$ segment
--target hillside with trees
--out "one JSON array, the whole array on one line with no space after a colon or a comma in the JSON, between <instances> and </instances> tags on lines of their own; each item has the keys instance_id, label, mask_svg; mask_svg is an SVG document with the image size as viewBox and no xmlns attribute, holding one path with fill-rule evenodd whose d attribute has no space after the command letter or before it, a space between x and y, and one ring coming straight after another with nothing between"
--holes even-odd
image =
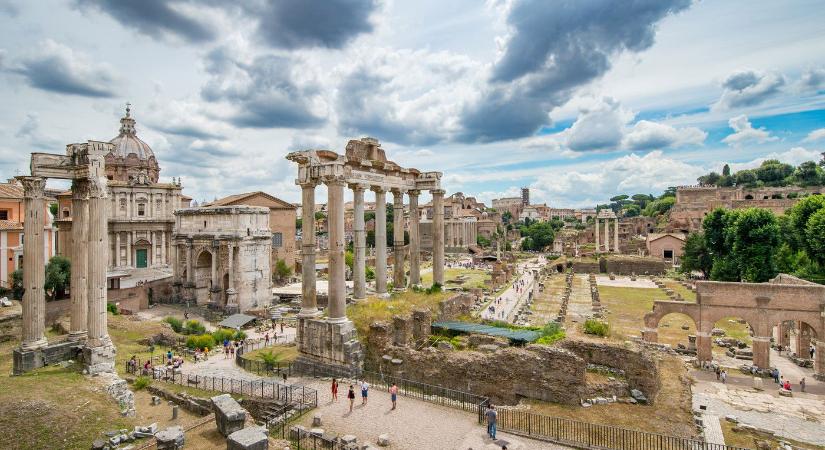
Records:
<instances>
[{"instance_id":1,"label":"hillside with trees","mask_svg":"<svg viewBox=\"0 0 825 450\"><path fill-rule=\"evenodd\" d=\"M713 171L696 179L700 185L709 186L731 187L735 186L751 188L762 187L805 186L817 186L825 183L825 171L822 166L825 165L825 158L817 164L813 161L804 162L795 167L789 164L773 159L763 161L759 167L752 169L745 169L732 173L728 163L723 166L721 174Z\"/></svg>"}]
</instances>

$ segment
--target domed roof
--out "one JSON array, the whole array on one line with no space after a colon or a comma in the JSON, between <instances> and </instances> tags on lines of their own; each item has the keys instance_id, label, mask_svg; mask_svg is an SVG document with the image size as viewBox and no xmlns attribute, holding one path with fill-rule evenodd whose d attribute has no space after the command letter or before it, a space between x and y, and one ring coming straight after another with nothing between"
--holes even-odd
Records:
<instances>
[{"instance_id":1,"label":"domed roof","mask_svg":"<svg viewBox=\"0 0 825 450\"><path fill-rule=\"evenodd\" d=\"M135 126L136 122L130 115L130 107L127 103L126 114L120 121L121 125L119 135L111 140L110 143L115 145L111 155L117 158L126 158L131 154L135 154L138 159L145 161L154 158L154 154L150 146L136 136Z\"/></svg>"}]
</instances>

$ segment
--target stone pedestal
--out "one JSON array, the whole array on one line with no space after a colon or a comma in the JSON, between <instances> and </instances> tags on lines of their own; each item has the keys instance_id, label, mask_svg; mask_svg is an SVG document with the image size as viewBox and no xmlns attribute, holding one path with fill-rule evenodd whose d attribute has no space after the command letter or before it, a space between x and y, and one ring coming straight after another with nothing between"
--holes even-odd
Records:
<instances>
[{"instance_id":1,"label":"stone pedestal","mask_svg":"<svg viewBox=\"0 0 825 450\"><path fill-rule=\"evenodd\" d=\"M232 314L239 313L240 309L238 301L238 294L237 290L233 288L226 289L227 299L227 303L224 311L228 314Z\"/></svg>"},{"instance_id":2,"label":"stone pedestal","mask_svg":"<svg viewBox=\"0 0 825 450\"><path fill-rule=\"evenodd\" d=\"M701 362L712 361L712 342L709 333L705 332L697 332L696 342L697 350L697 360Z\"/></svg>"},{"instance_id":3,"label":"stone pedestal","mask_svg":"<svg viewBox=\"0 0 825 450\"><path fill-rule=\"evenodd\" d=\"M247 411L233 398L228 394L223 394L211 398L217 429L222 435L227 436L238 431L243 429L247 415Z\"/></svg>"},{"instance_id":4,"label":"stone pedestal","mask_svg":"<svg viewBox=\"0 0 825 450\"><path fill-rule=\"evenodd\" d=\"M82 352L84 369L89 374L93 375L105 372L115 372L114 364L116 349L110 341L93 347L88 346L84 347Z\"/></svg>"},{"instance_id":5,"label":"stone pedestal","mask_svg":"<svg viewBox=\"0 0 825 450\"><path fill-rule=\"evenodd\" d=\"M753 352L753 364L761 369L768 369L770 366L770 337L758 337L754 336L752 344Z\"/></svg>"},{"instance_id":6,"label":"stone pedestal","mask_svg":"<svg viewBox=\"0 0 825 450\"><path fill-rule=\"evenodd\" d=\"M265 427L250 427L235 432L227 437L227 450L268 450L268 446L269 440Z\"/></svg>"},{"instance_id":7,"label":"stone pedestal","mask_svg":"<svg viewBox=\"0 0 825 450\"><path fill-rule=\"evenodd\" d=\"M658 333L657 329L651 329L647 328L642 330L642 337L645 342L656 343L658 342Z\"/></svg>"},{"instance_id":8,"label":"stone pedestal","mask_svg":"<svg viewBox=\"0 0 825 450\"><path fill-rule=\"evenodd\" d=\"M356 330L352 321L348 319L341 321L332 322L326 319L316 318L298 318L298 338L299 360L336 366L343 366L360 369L363 359L363 353L360 343L357 339Z\"/></svg>"}]
</instances>

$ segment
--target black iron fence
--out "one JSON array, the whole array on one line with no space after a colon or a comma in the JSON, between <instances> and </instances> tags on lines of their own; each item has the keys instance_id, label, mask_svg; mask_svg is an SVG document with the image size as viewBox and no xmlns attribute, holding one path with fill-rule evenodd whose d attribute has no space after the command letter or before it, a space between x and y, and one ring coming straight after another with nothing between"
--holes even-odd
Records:
<instances>
[{"instance_id":1,"label":"black iron fence","mask_svg":"<svg viewBox=\"0 0 825 450\"><path fill-rule=\"evenodd\" d=\"M710 443L695 439L671 436L611 426L542 415L519 410L499 409L497 413L497 429L503 431L581 448L615 450L747 450L742 448Z\"/></svg>"},{"instance_id":2,"label":"black iron fence","mask_svg":"<svg viewBox=\"0 0 825 450\"><path fill-rule=\"evenodd\" d=\"M186 374L179 370L163 367L152 368L146 371L138 362L137 366L127 364L126 368L127 372L150 377L154 380L211 391L215 391L281 401L304 408L313 408L317 406L317 391L305 386L289 385L272 380L261 379L257 380L247 380L225 377L214 377Z\"/></svg>"}]
</instances>

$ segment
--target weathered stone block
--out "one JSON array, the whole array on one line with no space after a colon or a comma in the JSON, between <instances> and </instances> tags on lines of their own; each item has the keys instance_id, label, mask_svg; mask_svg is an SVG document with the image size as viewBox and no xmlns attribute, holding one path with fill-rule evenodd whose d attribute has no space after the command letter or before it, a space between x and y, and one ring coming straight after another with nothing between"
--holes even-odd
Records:
<instances>
[{"instance_id":1,"label":"weathered stone block","mask_svg":"<svg viewBox=\"0 0 825 450\"><path fill-rule=\"evenodd\" d=\"M390 445L390 439L388 434L382 434L378 436L378 438L377 442L379 446L385 447Z\"/></svg>"},{"instance_id":2,"label":"weathered stone block","mask_svg":"<svg viewBox=\"0 0 825 450\"><path fill-rule=\"evenodd\" d=\"M247 412L237 401L228 394L211 397L217 427L219 432L224 436L228 436L234 432L243 429Z\"/></svg>"},{"instance_id":3,"label":"weathered stone block","mask_svg":"<svg viewBox=\"0 0 825 450\"><path fill-rule=\"evenodd\" d=\"M269 440L265 427L249 427L232 433L227 438L227 450L268 450L268 446Z\"/></svg>"},{"instance_id":4,"label":"weathered stone block","mask_svg":"<svg viewBox=\"0 0 825 450\"><path fill-rule=\"evenodd\" d=\"M185 436L183 430L179 425L174 427L170 427L155 434L156 444L156 448L159 450L177 450L183 448L185 441Z\"/></svg>"}]
</instances>

